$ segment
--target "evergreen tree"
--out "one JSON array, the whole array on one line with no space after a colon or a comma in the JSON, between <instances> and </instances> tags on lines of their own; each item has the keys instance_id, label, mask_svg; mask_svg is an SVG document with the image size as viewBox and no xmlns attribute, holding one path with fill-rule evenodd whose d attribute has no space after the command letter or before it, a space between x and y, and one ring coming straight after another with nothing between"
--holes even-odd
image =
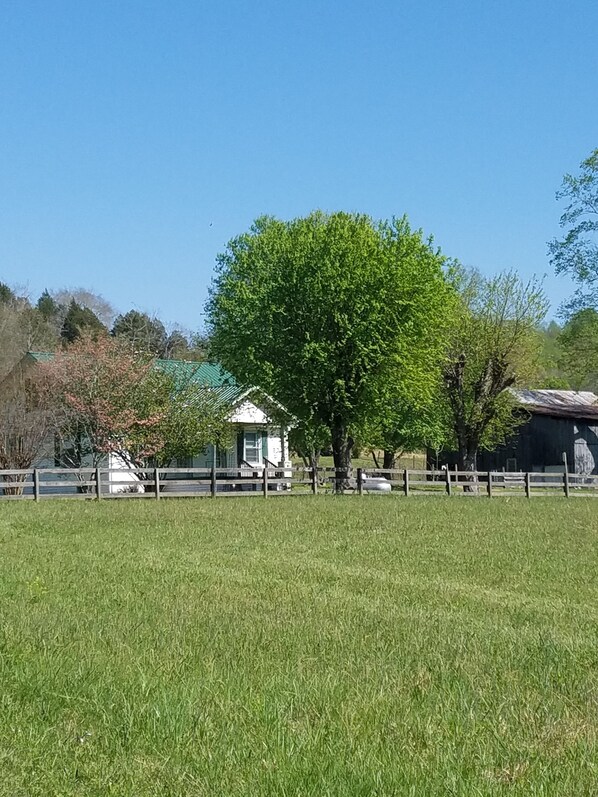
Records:
<instances>
[{"instance_id":1,"label":"evergreen tree","mask_svg":"<svg viewBox=\"0 0 598 797\"><path fill-rule=\"evenodd\" d=\"M7 305L15 303L17 298L14 292L6 283L0 282L0 304Z\"/></svg>"},{"instance_id":2,"label":"evergreen tree","mask_svg":"<svg viewBox=\"0 0 598 797\"><path fill-rule=\"evenodd\" d=\"M168 350L168 336L165 328L161 321L137 310L131 310L125 314L118 316L113 326L111 333L114 337L119 337L125 339L137 349L159 358L165 358Z\"/></svg>"},{"instance_id":3,"label":"evergreen tree","mask_svg":"<svg viewBox=\"0 0 598 797\"><path fill-rule=\"evenodd\" d=\"M73 299L70 304L62 325L61 334L62 340L66 343L72 343L77 340L86 335L96 338L102 333L107 332L106 328L97 317L93 311L86 307L82 307Z\"/></svg>"},{"instance_id":4,"label":"evergreen tree","mask_svg":"<svg viewBox=\"0 0 598 797\"><path fill-rule=\"evenodd\" d=\"M36 307L41 315L46 321L53 322L59 317L62 307L50 294L46 288L39 298Z\"/></svg>"}]
</instances>

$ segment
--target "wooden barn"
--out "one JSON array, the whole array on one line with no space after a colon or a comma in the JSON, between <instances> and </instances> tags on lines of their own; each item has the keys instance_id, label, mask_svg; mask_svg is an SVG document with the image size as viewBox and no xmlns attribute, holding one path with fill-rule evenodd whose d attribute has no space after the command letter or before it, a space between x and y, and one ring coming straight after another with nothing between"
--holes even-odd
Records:
<instances>
[{"instance_id":1,"label":"wooden barn","mask_svg":"<svg viewBox=\"0 0 598 797\"><path fill-rule=\"evenodd\" d=\"M522 408L528 417L507 444L492 451L479 451L476 468L481 471L534 472L559 472L564 470L566 460L569 472L583 475L598 474L598 396L591 392L582 392L558 390L515 390L515 394ZM453 465L456 460L449 452L441 452L438 458L431 465L437 467L443 464Z\"/></svg>"}]
</instances>

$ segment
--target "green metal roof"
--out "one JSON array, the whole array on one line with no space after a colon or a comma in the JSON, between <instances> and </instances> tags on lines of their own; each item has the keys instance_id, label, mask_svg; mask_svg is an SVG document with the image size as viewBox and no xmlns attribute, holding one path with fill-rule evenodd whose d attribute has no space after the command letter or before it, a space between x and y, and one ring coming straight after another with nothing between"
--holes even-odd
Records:
<instances>
[{"instance_id":1,"label":"green metal roof","mask_svg":"<svg viewBox=\"0 0 598 797\"><path fill-rule=\"evenodd\" d=\"M48 362L54 359L54 354L49 352L32 352L30 351L26 353L28 357L33 359L36 362Z\"/></svg>"},{"instance_id":2,"label":"green metal roof","mask_svg":"<svg viewBox=\"0 0 598 797\"><path fill-rule=\"evenodd\" d=\"M214 391L222 401L233 403L245 393L246 389L238 384L232 375L217 364L204 362L200 363L190 361L172 360L159 360L155 363L157 368L172 376L175 380L180 379L181 383L186 384L193 383Z\"/></svg>"}]
</instances>

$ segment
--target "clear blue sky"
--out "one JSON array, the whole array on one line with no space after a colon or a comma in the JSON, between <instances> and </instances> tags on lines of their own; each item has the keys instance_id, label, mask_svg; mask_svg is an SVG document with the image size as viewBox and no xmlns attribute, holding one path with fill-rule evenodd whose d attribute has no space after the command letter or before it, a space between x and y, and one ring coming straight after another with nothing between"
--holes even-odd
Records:
<instances>
[{"instance_id":1,"label":"clear blue sky","mask_svg":"<svg viewBox=\"0 0 598 797\"><path fill-rule=\"evenodd\" d=\"M558 233L559 207L553 196L562 178L598 145L598 3L594 0L498 0L381 2L269 0L206 2L197 0L0 0L0 280L27 286L34 297L45 287L84 286L100 292L122 311L134 306L197 329L218 250L264 212L288 219L317 208L363 211L382 218L407 213L413 224L432 234L445 252L488 273L513 266L526 275L547 273L546 287L555 306L573 290L568 282L550 274L545 242Z\"/></svg>"}]
</instances>

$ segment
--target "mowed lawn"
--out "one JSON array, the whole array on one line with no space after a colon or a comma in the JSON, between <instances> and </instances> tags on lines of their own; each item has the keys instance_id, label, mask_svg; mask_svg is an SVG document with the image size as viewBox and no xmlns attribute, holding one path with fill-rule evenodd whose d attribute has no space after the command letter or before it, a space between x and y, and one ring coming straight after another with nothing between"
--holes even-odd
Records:
<instances>
[{"instance_id":1,"label":"mowed lawn","mask_svg":"<svg viewBox=\"0 0 598 797\"><path fill-rule=\"evenodd\" d=\"M0 794L12 797L64 795L248 795L364 795L558 795L598 795L598 502L582 499L345 497L320 496L300 498L176 499L155 501L10 503L0 506Z\"/></svg>"}]
</instances>

